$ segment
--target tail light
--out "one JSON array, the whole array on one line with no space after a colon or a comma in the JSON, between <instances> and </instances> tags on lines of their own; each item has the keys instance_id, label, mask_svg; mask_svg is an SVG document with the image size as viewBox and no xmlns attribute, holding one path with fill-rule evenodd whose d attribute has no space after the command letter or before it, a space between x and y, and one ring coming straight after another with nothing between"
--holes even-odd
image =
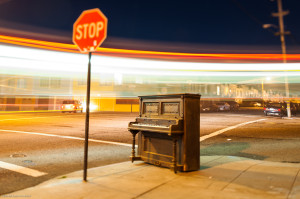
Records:
<instances>
[{"instance_id":1,"label":"tail light","mask_svg":"<svg viewBox=\"0 0 300 199\"><path fill-rule=\"evenodd\" d=\"M278 109L278 111L281 111L281 109Z\"/></svg>"},{"instance_id":2,"label":"tail light","mask_svg":"<svg viewBox=\"0 0 300 199\"><path fill-rule=\"evenodd\" d=\"M266 108L263 109L266 110Z\"/></svg>"}]
</instances>

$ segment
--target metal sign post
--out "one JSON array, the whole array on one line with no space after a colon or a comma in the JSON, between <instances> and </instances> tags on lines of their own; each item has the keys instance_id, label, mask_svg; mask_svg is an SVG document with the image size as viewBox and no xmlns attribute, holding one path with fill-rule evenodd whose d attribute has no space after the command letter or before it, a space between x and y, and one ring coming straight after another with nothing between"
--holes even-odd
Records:
<instances>
[{"instance_id":1,"label":"metal sign post","mask_svg":"<svg viewBox=\"0 0 300 199\"><path fill-rule=\"evenodd\" d=\"M88 65L87 82L87 89L86 106L86 111L85 128L85 136L84 153L84 165L83 180L86 181L87 181L87 174L88 156L88 148L89 130L89 115L90 109L89 111L90 99L90 91L91 67L91 52L89 52L88 57Z\"/></svg>"},{"instance_id":2,"label":"metal sign post","mask_svg":"<svg viewBox=\"0 0 300 199\"><path fill-rule=\"evenodd\" d=\"M87 85L86 108L85 131L84 157L84 162L83 181L87 181L88 156L88 151L89 129L89 123L90 101L90 95L91 73L91 55L93 51L96 51L97 47L101 45L106 38L107 32L107 19L103 13L97 8L84 11L82 13L73 25L73 43L76 44L80 51L84 53L88 52L88 60L89 58L88 64Z\"/></svg>"}]
</instances>

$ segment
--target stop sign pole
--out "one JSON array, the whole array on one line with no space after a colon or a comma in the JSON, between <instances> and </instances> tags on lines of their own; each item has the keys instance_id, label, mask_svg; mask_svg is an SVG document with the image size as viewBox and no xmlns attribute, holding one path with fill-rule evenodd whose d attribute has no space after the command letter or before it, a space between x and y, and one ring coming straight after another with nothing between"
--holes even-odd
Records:
<instances>
[{"instance_id":1,"label":"stop sign pole","mask_svg":"<svg viewBox=\"0 0 300 199\"><path fill-rule=\"evenodd\" d=\"M87 181L87 176L88 158L88 148L89 130L89 115L90 109L89 111L90 99L90 86L91 68L91 52L89 52L88 55L88 65L87 82L87 86L86 103L86 111L85 128L85 136L84 153L84 163L83 176L83 180L86 181Z\"/></svg>"},{"instance_id":2,"label":"stop sign pole","mask_svg":"<svg viewBox=\"0 0 300 199\"><path fill-rule=\"evenodd\" d=\"M84 157L84 164L83 181L87 181L88 154L89 125L90 101L90 95L91 73L91 58L92 52L96 51L97 47L101 45L106 38L107 32L107 19L103 13L97 8L83 11L73 25L73 35L72 39L74 44L76 44L79 49L82 53L88 53L88 62L87 85L86 108L85 131Z\"/></svg>"}]
</instances>

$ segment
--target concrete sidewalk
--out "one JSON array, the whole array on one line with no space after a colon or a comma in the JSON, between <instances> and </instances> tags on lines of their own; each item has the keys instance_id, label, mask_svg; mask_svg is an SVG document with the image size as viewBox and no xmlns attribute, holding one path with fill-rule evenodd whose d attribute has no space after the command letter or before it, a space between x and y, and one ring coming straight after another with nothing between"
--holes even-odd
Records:
<instances>
[{"instance_id":1,"label":"concrete sidewalk","mask_svg":"<svg viewBox=\"0 0 300 199\"><path fill-rule=\"evenodd\" d=\"M15 198L54 199L75 199L80 198L95 199L104 198L115 199L138 198L143 199L162 198L167 199L198 198L211 199L209 198L236 199L234 198L244 199L263 198L261 199L276 198L293 199L300 198L300 164L268 162L229 156L203 156L201 159L201 169L198 171L174 174L171 170L147 164L140 161L135 163L127 162L109 165L88 170L88 182L82 182L82 171L72 173L52 179L34 187L8 194L0 196L0 198Z\"/></svg>"}]
</instances>

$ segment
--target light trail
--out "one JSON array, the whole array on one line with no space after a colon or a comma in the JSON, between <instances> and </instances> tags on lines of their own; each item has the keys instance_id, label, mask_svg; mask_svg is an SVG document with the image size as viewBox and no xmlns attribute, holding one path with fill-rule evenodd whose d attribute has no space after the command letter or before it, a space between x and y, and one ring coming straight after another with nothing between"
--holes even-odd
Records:
<instances>
[{"instance_id":1,"label":"light trail","mask_svg":"<svg viewBox=\"0 0 300 199\"><path fill-rule=\"evenodd\" d=\"M290 63L286 64L274 63L258 63L254 64L248 63L203 63L185 62L165 61L138 59L129 58L101 56L93 56L92 61L93 69L93 74L108 73L116 74L116 73L140 75L178 76L224 76L225 74L231 76L265 76L265 72L272 76L282 76L281 72L286 71L288 76L300 76L300 63ZM58 52L35 49L30 49L23 47L15 47L0 45L0 67L5 70L6 73L15 74L29 74L34 75L38 74L42 76L46 76L50 73L54 75L61 76L79 75L86 71L86 55L62 52Z\"/></svg>"},{"instance_id":2,"label":"light trail","mask_svg":"<svg viewBox=\"0 0 300 199\"><path fill-rule=\"evenodd\" d=\"M27 120L40 118L44 118L59 117L64 117L62 116L53 116L49 117L35 117L25 118L21 118L7 119L0 119L0 122L5 121L14 121L23 120ZM21 112L20 110L18 113Z\"/></svg>"},{"instance_id":3,"label":"light trail","mask_svg":"<svg viewBox=\"0 0 300 199\"><path fill-rule=\"evenodd\" d=\"M209 85L213 84L224 88L220 88L224 94L226 89L231 89L227 84L232 84L232 97L241 97L240 93L246 97L253 97L249 93L241 92L239 87L234 88L233 84L256 86L255 97L259 97L261 92L259 86L266 76L272 76L272 84L284 84L287 76L289 83L300 83L300 54L287 55L287 59L295 62L285 64L279 63L239 63L242 59L245 62L253 60L277 60L281 60L281 54L219 54L162 52L105 48L98 48L92 57L92 80L96 90L92 95L101 97L132 96L155 93L168 92L186 92L186 88L194 92L201 92L205 91L206 97L216 96ZM86 82L88 55L79 53L75 45L6 36L0 35L0 54L1 82L0 87L1 95L5 96L0 104L19 104L22 99L9 103L6 99L13 98L17 96L32 98L48 96L63 96L67 97L77 96L81 99L84 98L84 86L82 82ZM156 87L148 87L149 91L140 90L142 86L152 85ZM231 59L237 63L219 63L223 60ZM119 86L130 88L126 91L115 89ZM216 63L204 63L207 59L219 61ZM11 110L15 108L5 109L6 105L0 110ZM227 90L224 97L229 97ZM10 82L7 77L13 77ZM293 93L299 93L295 88ZM280 90L278 96L283 92ZM107 84L104 89L103 84ZM298 97L294 94L293 97Z\"/></svg>"},{"instance_id":4,"label":"light trail","mask_svg":"<svg viewBox=\"0 0 300 199\"><path fill-rule=\"evenodd\" d=\"M168 52L150 51L134 50L120 49L108 48L104 48L98 47L96 53L103 54L118 56L136 57L153 58L165 58L170 59L174 58L179 59L205 60L209 59L213 59L217 60L222 59L226 60L230 59L241 60L275 60L282 61L282 54L228 54L220 53L222 54L202 53L190 53ZM5 35L0 35L0 42L5 43L31 47L58 51L78 53L77 47L73 44L68 44L53 42L43 41L31 39L16 37L9 36ZM294 61L300 61L300 54L287 54L286 59Z\"/></svg>"}]
</instances>

